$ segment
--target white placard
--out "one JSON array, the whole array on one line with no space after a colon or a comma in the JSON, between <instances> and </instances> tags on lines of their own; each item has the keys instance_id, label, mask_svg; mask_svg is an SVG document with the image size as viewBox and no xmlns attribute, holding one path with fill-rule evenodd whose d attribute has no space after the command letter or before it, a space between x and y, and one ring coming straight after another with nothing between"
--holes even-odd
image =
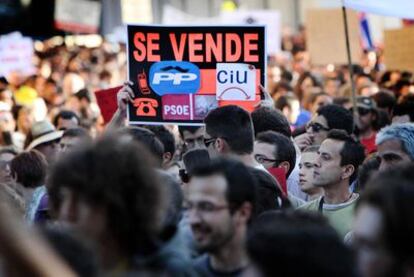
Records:
<instances>
[{"instance_id":1,"label":"white placard","mask_svg":"<svg viewBox=\"0 0 414 277\"><path fill-rule=\"evenodd\" d=\"M11 72L16 71L24 75L29 75L34 73L34 66L32 61L33 57L33 43L32 39L27 37L23 37L20 33L16 32L6 35L0 36L0 76L8 76Z\"/></svg>"},{"instance_id":2,"label":"white placard","mask_svg":"<svg viewBox=\"0 0 414 277\"><path fill-rule=\"evenodd\" d=\"M256 72L255 68L250 65L242 63L218 63L216 67L216 99L219 100L242 101L251 101L255 99Z\"/></svg>"},{"instance_id":3,"label":"white placard","mask_svg":"<svg viewBox=\"0 0 414 277\"><path fill-rule=\"evenodd\" d=\"M56 0L55 19L56 27L63 30L78 33L96 33L98 30L101 11L101 4L99 1L77 0Z\"/></svg>"},{"instance_id":4,"label":"white placard","mask_svg":"<svg viewBox=\"0 0 414 277\"><path fill-rule=\"evenodd\" d=\"M221 23L227 25L236 25L249 24L262 25L266 26L266 45L268 54L278 54L281 50L281 19L280 12L276 10L254 10L250 11L244 10L237 10L235 11L222 13L220 19Z\"/></svg>"}]
</instances>

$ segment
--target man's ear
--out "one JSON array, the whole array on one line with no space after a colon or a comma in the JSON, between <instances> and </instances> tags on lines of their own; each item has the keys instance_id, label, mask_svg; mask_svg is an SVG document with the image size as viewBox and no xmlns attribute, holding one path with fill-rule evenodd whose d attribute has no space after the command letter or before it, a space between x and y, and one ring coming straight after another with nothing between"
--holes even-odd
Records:
<instances>
[{"instance_id":1,"label":"man's ear","mask_svg":"<svg viewBox=\"0 0 414 277\"><path fill-rule=\"evenodd\" d=\"M252 217L253 215L253 207L251 203L249 202L244 202L239 208L236 213L240 223L245 224L247 224Z\"/></svg>"},{"instance_id":2,"label":"man's ear","mask_svg":"<svg viewBox=\"0 0 414 277\"><path fill-rule=\"evenodd\" d=\"M283 162L279 163L278 167L283 168L285 172L285 175L287 175L288 171L289 173L290 167L290 163L287 161L281 161Z\"/></svg>"},{"instance_id":3,"label":"man's ear","mask_svg":"<svg viewBox=\"0 0 414 277\"><path fill-rule=\"evenodd\" d=\"M355 167L352 165L351 164L343 166L342 174L341 178L343 179L347 179L350 178L355 171Z\"/></svg>"},{"instance_id":4,"label":"man's ear","mask_svg":"<svg viewBox=\"0 0 414 277\"><path fill-rule=\"evenodd\" d=\"M227 150L228 146L225 140L221 138L217 138L214 142L214 146L217 152L220 153L226 153L228 149Z\"/></svg>"},{"instance_id":5,"label":"man's ear","mask_svg":"<svg viewBox=\"0 0 414 277\"><path fill-rule=\"evenodd\" d=\"M162 165L164 169L172 159L173 155L169 152L166 152L163 154L163 158Z\"/></svg>"}]
</instances>

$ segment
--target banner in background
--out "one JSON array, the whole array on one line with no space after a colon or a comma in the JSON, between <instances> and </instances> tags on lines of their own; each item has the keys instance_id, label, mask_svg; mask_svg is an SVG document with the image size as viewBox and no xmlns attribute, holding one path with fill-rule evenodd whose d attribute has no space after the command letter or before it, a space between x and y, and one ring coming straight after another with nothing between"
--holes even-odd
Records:
<instances>
[{"instance_id":1,"label":"banner in background","mask_svg":"<svg viewBox=\"0 0 414 277\"><path fill-rule=\"evenodd\" d=\"M308 10L306 19L307 35L307 43L312 63L316 65L341 64L348 64L344 28L344 23L341 9L311 9L313 10ZM362 52L360 40L360 23L357 13L353 11L347 11L349 28L349 34L351 50L351 56L353 61L358 61Z\"/></svg>"},{"instance_id":2,"label":"banner in background","mask_svg":"<svg viewBox=\"0 0 414 277\"><path fill-rule=\"evenodd\" d=\"M345 7L353 9L364 12L382 15L387 16L391 16L409 19L414 19L414 0L343 0Z\"/></svg>"},{"instance_id":3,"label":"banner in background","mask_svg":"<svg viewBox=\"0 0 414 277\"><path fill-rule=\"evenodd\" d=\"M389 30L385 31L384 36L384 58L387 69L394 70L408 70L414 73L414 27L407 27L401 29L393 30Z\"/></svg>"},{"instance_id":4,"label":"banner in background","mask_svg":"<svg viewBox=\"0 0 414 277\"><path fill-rule=\"evenodd\" d=\"M136 26L128 25L128 78L134 83L133 88L136 97L133 104L128 105L128 118L130 124L160 124L201 125L208 112L216 107L234 104L251 111L260 100L260 93L259 84L265 84L265 28L257 26L195 26L191 27L163 26Z\"/></svg>"},{"instance_id":5,"label":"banner in background","mask_svg":"<svg viewBox=\"0 0 414 277\"><path fill-rule=\"evenodd\" d=\"M66 31L77 33L97 33L99 26L101 11L101 4L99 1L77 0L56 0L55 9L55 22L56 28Z\"/></svg>"},{"instance_id":6,"label":"banner in background","mask_svg":"<svg viewBox=\"0 0 414 277\"><path fill-rule=\"evenodd\" d=\"M267 40L266 45L267 54L273 55L279 53L281 50L281 19L280 12L276 10L255 10L249 11L237 10L235 11L222 13L220 17L222 24L240 25L245 24L249 24L262 25L266 26L266 36Z\"/></svg>"},{"instance_id":7,"label":"banner in background","mask_svg":"<svg viewBox=\"0 0 414 277\"><path fill-rule=\"evenodd\" d=\"M24 75L30 75L34 73L35 69L33 63L33 54L34 50L32 38L24 37L19 33L15 32L6 35L0 36L0 76L8 76L11 72L16 71Z\"/></svg>"}]
</instances>

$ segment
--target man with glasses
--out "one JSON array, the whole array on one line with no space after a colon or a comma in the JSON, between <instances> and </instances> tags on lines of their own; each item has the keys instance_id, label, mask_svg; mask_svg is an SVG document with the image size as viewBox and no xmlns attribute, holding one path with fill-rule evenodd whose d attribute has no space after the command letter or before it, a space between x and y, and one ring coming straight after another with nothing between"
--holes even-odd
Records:
<instances>
[{"instance_id":1,"label":"man with glasses","mask_svg":"<svg viewBox=\"0 0 414 277\"><path fill-rule=\"evenodd\" d=\"M377 123L378 117L378 112L376 108L376 104L374 100L369 97L361 97L363 96L357 98L357 102L358 116L355 122L356 126L356 132L361 143L365 149L365 153L368 154L372 153L376 151L376 147L375 143L376 133L374 127Z\"/></svg>"},{"instance_id":2,"label":"man with glasses","mask_svg":"<svg viewBox=\"0 0 414 277\"><path fill-rule=\"evenodd\" d=\"M277 133L273 131L266 131L257 135L254 147L254 157L257 162L263 165L266 169L275 168L282 168L286 179L289 177L295 166L296 160L296 153L295 148L292 141L287 137L281 134ZM281 184L285 192L286 192L286 188Z\"/></svg>"},{"instance_id":3,"label":"man with glasses","mask_svg":"<svg viewBox=\"0 0 414 277\"><path fill-rule=\"evenodd\" d=\"M204 120L205 126L205 131L204 140L205 146L209 152L210 157L216 157L220 155L229 156L243 162L246 165L255 168L264 169L254 158L253 155L254 134L251 116L250 116L248 112L237 106L231 105L229 106L220 107L211 111Z\"/></svg>"},{"instance_id":4,"label":"man with glasses","mask_svg":"<svg viewBox=\"0 0 414 277\"><path fill-rule=\"evenodd\" d=\"M251 116L249 113L240 107L232 105L221 107L211 110L204 120L205 128L204 142L211 158L222 156L238 160L244 164L253 176L257 183L257 189L260 193L258 201L262 211L269 209L278 209L283 207L288 202L282 191L280 184L266 171L264 166L256 161L253 156L254 140L254 134Z\"/></svg>"},{"instance_id":5,"label":"man with glasses","mask_svg":"<svg viewBox=\"0 0 414 277\"><path fill-rule=\"evenodd\" d=\"M196 168L193 172L190 182L187 208L189 220L197 248L205 254L194 261L194 266L201 276L240 276L249 264L245 247L245 241L247 229L255 211L255 180L245 165L238 161L219 158L206 165Z\"/></svg>"},{"instance_id":6,"label":"man with glasses","mask_svg":"<svg viewBox=\"0 0 414 277\"><path fill-rule=\"evenodd\" d=\"M329 131L333 129L345 130L348 134L352 134L354 127L354 123L352 113L339 105L331 104L322 107L318 110L316 114L312 119L306 126L306 133L300 135L295 137L295 141L302 152L306 147L313 145L320 145L326 138Z\"/></svg>"}]
</instances>

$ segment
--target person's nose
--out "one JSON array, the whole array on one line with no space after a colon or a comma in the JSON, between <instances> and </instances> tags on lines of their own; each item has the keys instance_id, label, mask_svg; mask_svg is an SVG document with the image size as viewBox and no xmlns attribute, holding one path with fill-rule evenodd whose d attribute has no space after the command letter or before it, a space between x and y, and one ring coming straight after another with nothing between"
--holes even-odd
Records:
<instances>
[{"instance_id":1,"label":"person's nose","mask_svg":"<svg viewBox=\"0 0 414 277\"><path fill-rule=\"evenodd\" d=\"M187 210L188 216L188 218L190 225L193 225L201 222L201 218L198 210L194 208Z\"/></svg>"}]
</instances>

